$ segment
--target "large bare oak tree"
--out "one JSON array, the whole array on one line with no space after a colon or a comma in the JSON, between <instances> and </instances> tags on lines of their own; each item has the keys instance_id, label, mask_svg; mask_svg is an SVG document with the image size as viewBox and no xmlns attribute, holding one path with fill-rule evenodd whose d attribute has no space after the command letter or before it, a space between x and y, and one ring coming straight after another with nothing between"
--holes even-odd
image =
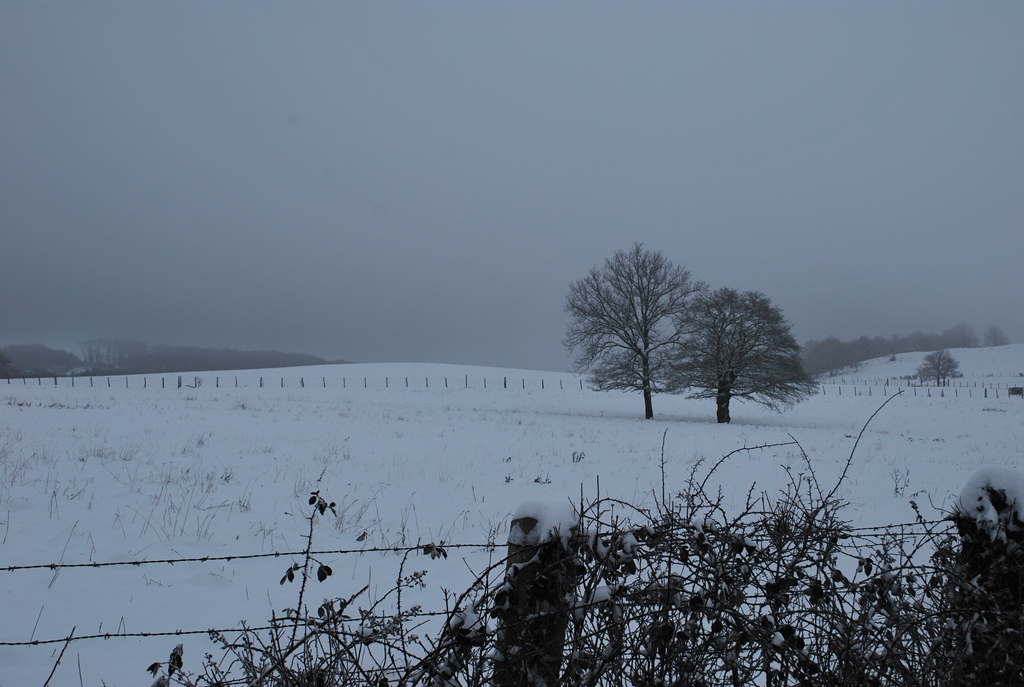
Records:
<instances>
[{"instance_id":1,"label":"large bare oak tree","mask_svg":"<svg viewBox=\"0 0 1024 687\"><path fill-rule=\"evenodd\" d=\"M571 284L565 308L570 317L565 346L576 353L575 366L577 372L589 371L590 384L594 389L637 391L643 393L646 419L653 418L652 395L666 390L670 377L670 357L680 338L674 325L685 309L689 296L701 288L684 268L675 266L659 252L645 250L638 242L629 251L617 251L601 268L592 268L588 276Z\"/></svg>"},{"instance_id":2,"label":"large bare oak tree","mask_svg":"<svg viewBox=\"0 0 1024 687\"><path fill-rule=\"evenodd\" d=\"M678 347L675 384L678 389L690 389L689 398L715 398L717 402L717 421L722 424L730 421L730 400L736 397L748 399L777 410L801 400L813 392L815 385L801 366L800 350L780 309L765 294L749 291L741 293L729 287L697 294L680 319L677 329L688 333Z\"/></svg>"}]
</instances>

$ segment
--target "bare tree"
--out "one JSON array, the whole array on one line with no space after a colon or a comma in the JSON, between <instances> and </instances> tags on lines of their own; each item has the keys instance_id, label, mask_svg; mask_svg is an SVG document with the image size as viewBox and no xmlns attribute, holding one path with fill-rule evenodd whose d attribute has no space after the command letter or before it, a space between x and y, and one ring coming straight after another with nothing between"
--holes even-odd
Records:
<instances>
[{"instance_id":1,"label":"bare tree","mask_svg":"<svg viewBox=\"0 0 1024 687\"><path fill-rule=\"evenodd\" d=\"M979 340L973 328L969 325L965 323L959 323L942 332L942 337L947 348L973 348L978 346Z\"/></svg>"},{"instance_id":2,"label":"bare tree","mask_svg":"<svg viewBox=\"0 0 1024 687\"><path fill-rule=\"evenodd\" d=\"M776 410L802 400L813 392L815 385L801 365L800 350L780 309L765 294L750 291L741 293L728 287L698 294L682 317L678 328L689 333L679 347L675 366L677 389L690 388L689 398L715 398L717 402L717 421L722 424L730 421L730 400L735 397L749 399Z\"/></svg>"},{"instance_id":3,"label":"bare tree","mask_svg":"<svg viewBox=\"0 0 1024 687\"><path fill-rule=\"evenodd\" d=\"M14 373L14 369L8 357L0 350L0 376L7 377Z\"/></svg>"},{"instance_id":4,"label":"bare tree","mask_svg":"<svg viewBox=\"0 0 1024 687\"><path fill-rule=\"evenodd\" d=\"M1009 344L1009 339L1000 327L996 325L993 325L986 329L983 335L983 345L987 347L997 346L1001 346Z\"/></svg>"},{"instance_id":5,"label":"bare tree","mask_svg":"<svg viewBox=\"0 0 1024 687\"><path fill-rule=\"evenodd\" d=\"M635 243L632 249L615 253L601 268L592 268L588 276L571 284L565 308L570 317L565 345L570 351L576 351L575 368L577 372L589 371L591 384L595 389L640 391L643 395L647 420L653 417L652 395L666 390L670 372L669 356L680 338L674 324L684 310L690 295L703 286L693 281L687 269L675 266L659 252L644 250L641 243Z\"/></svg>"},{"instance_id":6,"label":"bare tree","mask_svg":"<svg viewBox=\"0 0 1024 687\"><path fill-rule=\"evenodd\" d=\"M959 371L959 363L946 349L937 351L933 352L925 356L923 364L917 368L917 374L922 381L929 379L936 379L936 385L944 385L950 377L956 375Z\"/></svg>"}]
</instances>

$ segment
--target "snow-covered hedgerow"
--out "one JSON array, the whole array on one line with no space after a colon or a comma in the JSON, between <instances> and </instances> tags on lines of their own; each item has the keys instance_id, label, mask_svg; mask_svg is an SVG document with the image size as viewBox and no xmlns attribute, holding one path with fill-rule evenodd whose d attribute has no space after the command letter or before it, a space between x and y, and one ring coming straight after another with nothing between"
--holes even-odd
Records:
<instances>
[{"instance_id":1,"label":"snow-covered hedgerow","mask_svg":"<svg viewBox=\"0 0 1024 687\"><path fill-rule=\"evenodd\" d=\"M655 499L655 508L643 509L610 499L581 503L573 515L561 504L526 504L517 515L538 524L512 536L509 559L497 561L464 593L448 595L446 609L402 608L402 589L424 584L420 573L401 574L393 592L369 607L358 606L359 596L326 601L313 613L300 605L272 618L269 626L220 640L225 651L221 657L208 656L200 675L180 669L173 677L185 685L555 685L910 685L1024 685L1020 594L1021 548L1016 506L990 476L964 490L971 505L978 488L989 498L977 517L956 511L950 518L871 530L852 530L844 521L839 489L820 486L809 460L802 470L791 472L789 486L777 495L749 491L743 510L730 514L705 487L716 464L702 478L695 468L684 492ZM443 544L423 546L418 554L448 558ZM304 588L314 560L301 567Z\"/></svg>"}]
</instances>

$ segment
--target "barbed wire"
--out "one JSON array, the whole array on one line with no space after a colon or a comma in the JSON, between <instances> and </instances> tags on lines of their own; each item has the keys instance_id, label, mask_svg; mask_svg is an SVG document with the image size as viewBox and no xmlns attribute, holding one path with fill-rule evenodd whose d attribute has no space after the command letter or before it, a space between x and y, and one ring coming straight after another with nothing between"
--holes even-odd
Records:
<instances>
[{"instance_id":1,"label":"barbed wire","mask_svg":"<svg viewBox=\"0 0 1024 687\"><path fill-rule=\"evenodd\" d=\"M277 551L269 553L158 559L148 559L125 561L74 563L56 563L3 566L0 571L10 572L24 570L82 568L97 568L121 566L139 566L155 564L199 563L299 556L305 556L305 551ZM467 548L490 549L499 545L493 542L484 544L472 543L446 543L442 541L439 545L432 542L406 547L376 547L356 549L340 549L311 551L310 555L316 556L333 555L346 555L368 553L403 553L421 550L430 545L435 549L452 549Z\"/></svg>"},{"instance_id":2,"label":"barbed wire","mask_svg":"<svg viewBox=\"0 0 1024 687\"><path fill-rule=\"evenodd\" d=\"M225 634L237 632L256 632L281 629L285 625L289 626L297 620L293 617L280 617L277 624L255 627L246 626L238 628L182 630L147 632L120 632L73 636L40 640L10 641L0 641L0 646L34 646L95 639L136 638L214 634ZM413 613L406 613L405 616L410 619L438 617L447 617L451 614L447 611L420 611ZM317 620L314 618L299 618L300 623L309 624ZM382 616L388 618L397 618L397 615Z\"/></svg>"},{"instance_id":3,"label":"barbed wire","mask_svg":"<svg viewBox=\"0 0 1024 687\"><path fill-rule=\"evenodd\" d=\"M32 570L59 570L63 569L121 567L163 564L223 562L242 560L304 556L306 551L276 551L267 553L154 559L145 559L122 561L74 563L47 563L3 566L0 571L9 572ZM422 550L426 547L449 549L461 549L465 548L491 550L504 545L493 541L484 543L447 543L442 540L439 544L430 542L409 546L400 546L318 550L309 553L314 556L363 554L368 553L404 553ZM925 535L949 520L926 520L888 525L849 528L850 539L869 538L894 532L904 535L916 534Z\"/></svg>"}]
</instances>

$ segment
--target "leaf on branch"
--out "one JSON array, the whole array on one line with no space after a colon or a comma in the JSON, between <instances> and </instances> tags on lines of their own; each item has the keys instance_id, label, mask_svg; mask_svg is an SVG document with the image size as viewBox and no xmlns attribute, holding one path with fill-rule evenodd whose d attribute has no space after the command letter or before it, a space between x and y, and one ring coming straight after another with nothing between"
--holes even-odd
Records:
<instances>
[{"instance_id":1,"label":"leaf on branch","mask_svg":"<svg viewBox=\"0 0 1024 687\"><path fill-rule=\"evenodd\" d=\"M178 644L173 650L170 655L168 666L168 677L172 676L176 670L182 669L183 663L183 644Z\"/></svg>"}]
</instances>

